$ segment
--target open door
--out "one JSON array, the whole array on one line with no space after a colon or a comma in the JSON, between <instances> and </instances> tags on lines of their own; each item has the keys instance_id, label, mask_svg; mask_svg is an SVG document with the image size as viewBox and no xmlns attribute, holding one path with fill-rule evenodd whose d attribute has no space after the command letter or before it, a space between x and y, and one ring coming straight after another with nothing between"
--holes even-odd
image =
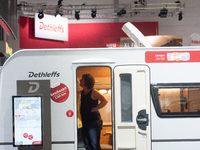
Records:
<instances>
[{"instance_id":1,"label":"open door","mask_svg":"<svg viewBox=\"0 0 200 150\"><path fill-rule=\"evenodd\" d=\"M91 74L95 79L95 83L94 88L104 95L107 98L108 102L106 106L99 110L101 117L103 121L103 127L101 131L100 140L101 149L104 150L112 150L112 125L112 120L111 101L111 68L104 66L85 66L77 68L77 82L81 79L83 74ZM80 99L78 99L77 102L77 110L78 127L77 131L78 135L78 150L85 150L85 149L81 132L81 128L82 126L81 121L81 117L80 110L79 112L81 102ZM77 98L80 98L81 94L80 96L81 93L77 92ZM79 88L79 83L77 86L77 90L82 90L80 86Z\"/></svg>"},{"instance_id":2,"label":"open door","mask_svg":"<svg viewBox=\"0 0 200 150\"><path fill-rule=\"evenodd\" d=\"M130 66L117 66L114 70L114 87L115 109L115 150L129 149L130 150L151 150L151 146L150 123L150 91L149 70L148 66L136 65Z\"/></svg>"}]
</instances>

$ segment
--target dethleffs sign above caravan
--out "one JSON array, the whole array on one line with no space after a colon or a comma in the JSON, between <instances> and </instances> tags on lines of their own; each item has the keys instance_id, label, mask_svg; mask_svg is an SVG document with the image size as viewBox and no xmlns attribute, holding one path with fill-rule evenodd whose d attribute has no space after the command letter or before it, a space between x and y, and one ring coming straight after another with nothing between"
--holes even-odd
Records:
<instances>
[{"instance_id":1,"label":"dethleffs sign above caravan","mask_svg":"<svg viewBox=\"0 0 200 150\"><path fill-rule=\"evenodd\" d=\"M49 15L44 14L44 17L41 19L38 18L38 13L35 13L35 37L49 39L65 41L68 41L68 19L63 17L57 18L55 16Z\"/></svg>"}]
</instances>

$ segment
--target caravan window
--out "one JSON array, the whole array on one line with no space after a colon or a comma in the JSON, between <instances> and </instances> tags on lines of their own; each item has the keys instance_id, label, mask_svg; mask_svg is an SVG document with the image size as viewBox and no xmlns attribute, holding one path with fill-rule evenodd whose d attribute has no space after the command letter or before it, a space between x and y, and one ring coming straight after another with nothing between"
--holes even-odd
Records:
<instances>
[{"instance_id":1,"label":"caravan window","mask_svg":"<svg viewBox=\"0 0 200 150\"><path fill-rule=\"evenodd\" d=\"M200 117L200 83L190 84L191 83L183 84L159 84L151 85L151 93L155 108L157 113L159 117Z\"/></svg>"},{"instance_id":2,"label":"caravan window","mask_svg":"<svg viewBox=\"0 0 200 150\"><path fill-rule=\"evenodd\" d=\"M121 92L121 122L132 122L132 91L131 93L132 89L132 79L131 74L120 74L120 78Z\"/></svg>"}]
</instances>

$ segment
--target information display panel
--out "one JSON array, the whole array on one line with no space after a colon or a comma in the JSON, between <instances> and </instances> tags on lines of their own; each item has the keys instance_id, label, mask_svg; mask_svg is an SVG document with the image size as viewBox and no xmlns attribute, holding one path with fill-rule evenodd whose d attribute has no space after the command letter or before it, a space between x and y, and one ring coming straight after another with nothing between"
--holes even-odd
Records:
<instances>
[{"instance_id":1,"label":"information display panel","mask_svg":"<svg viewBox=\"0 0 200 150\"><path fill-rule=\"evenodd\" d=\"M42 96L34 95L36 96L14 96L12 97L13 103L13 146L42 146L43 144L43 130L42 111Z\"/></svg>"}]
</instances>

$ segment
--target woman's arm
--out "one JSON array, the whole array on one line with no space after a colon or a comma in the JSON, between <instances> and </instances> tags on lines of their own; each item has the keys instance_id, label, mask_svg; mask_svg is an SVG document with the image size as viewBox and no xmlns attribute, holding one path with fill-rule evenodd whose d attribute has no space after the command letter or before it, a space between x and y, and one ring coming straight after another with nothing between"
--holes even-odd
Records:
<instances>
[{"instance_id":1,"label":"woman's arm","mask_svg":"<svg viewBox=\"0 0 200 150\"><path fill-rule=\"evenodd\" d=\"M96 107L91 109L91 112L94 112L104 107L108 102L108 100L104 97L106 96L103 96L100 92L95 89L93 89L92 93L91 98L95 100L97 99L101 101L100 102Z\"/></svg>"}]
</instances>

